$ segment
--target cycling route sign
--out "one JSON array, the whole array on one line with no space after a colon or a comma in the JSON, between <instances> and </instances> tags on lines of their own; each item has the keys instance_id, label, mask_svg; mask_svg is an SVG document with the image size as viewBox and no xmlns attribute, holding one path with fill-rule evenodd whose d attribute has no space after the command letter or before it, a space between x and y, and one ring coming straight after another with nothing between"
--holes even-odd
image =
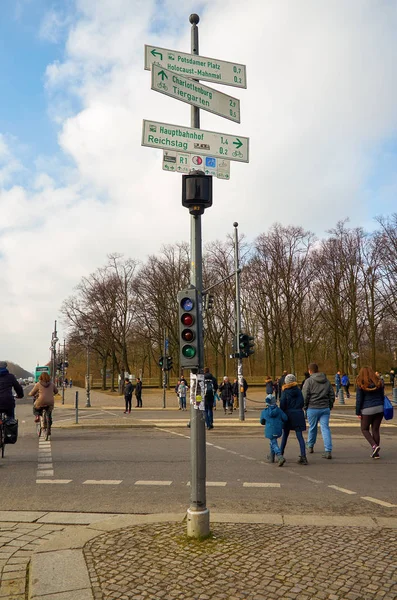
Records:
<instances>
[{"instance_id":1,"label":"cycling route sign","mask_svg":"<svg viewBox=\"0 0 397 600\"><path fill-rule=\"evenodd\" d=\"M163 153L163 161L162 166L164 171L187 174L196 169L202 170L206 175L210 175L218 178L219 179L230 180L230 161L222 158L216 158L212 156L206 156L198 154L190 154L164 150Z\"/></svg>"}]
</instances>

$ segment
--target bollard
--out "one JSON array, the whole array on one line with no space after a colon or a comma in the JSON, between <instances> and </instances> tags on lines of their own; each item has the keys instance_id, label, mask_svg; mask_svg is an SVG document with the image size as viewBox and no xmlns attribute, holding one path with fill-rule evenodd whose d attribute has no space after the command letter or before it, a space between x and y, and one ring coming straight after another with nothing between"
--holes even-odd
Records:
<instances>
[{"instance_id":1,"label":"bollard","mask_svg":"<svg viewBox=\"0 0 397 600\"><path fill-rule=\"evenodd\" d=\"M397 387L394 387L392 391L392 402L396 404L397 404Z\"/></svg>"},{"instance_id":2,"label":"bollard","mask_svg":"<svg viewBox=\"0 0 397 600\"><path fill-rule=\"evenodd\" d=\"M78 391L76 391L75 396L75 423L78 424Z\"/></svg>"},{"instance_id":3,"label":"bollard","mask_svg":"<svg viewBox=\"0 0 397 600\"><path fill-rule=\"evenodd\" d=\"M338 394L339 405L345 405L344 395L343 390L344 389L340 388Z\"/></svg>"}]
</instances>

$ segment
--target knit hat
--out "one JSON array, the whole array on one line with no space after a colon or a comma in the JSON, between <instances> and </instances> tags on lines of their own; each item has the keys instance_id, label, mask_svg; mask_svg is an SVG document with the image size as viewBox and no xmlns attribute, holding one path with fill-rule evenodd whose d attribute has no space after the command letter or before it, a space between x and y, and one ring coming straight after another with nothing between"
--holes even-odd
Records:
<instances>
[{"instance_id":1,"label":"knit hat","mask_svg":"<svg viewBox=\"0 0 397 600\"><path fill-rule=\"evenodd\" d=\"M6 369L7 367L7 362L5 361L0 361L0 369Z\"/></svg>"},{"instance_id":2,"label":"knit hat","mask_svg":"<svg viewBox=\"0 0 397 600\"><path fill-rule=\"evenodd\" d=\"M275 397L271 394L270 394L266 397L265 401L267 405L271 405L275 404Z\"/></svg>"},{"instance_id":3,"label":"knit hat","mask_svg":"<svg viewBox=\"0 0 397 600\"><path fill-rule=\"evenodd\" d=\"M285 384L288 384L286 385L293 383L297 381L295 375L291 374L287 374L285 378Z\"/></svg>"}]
</instances>

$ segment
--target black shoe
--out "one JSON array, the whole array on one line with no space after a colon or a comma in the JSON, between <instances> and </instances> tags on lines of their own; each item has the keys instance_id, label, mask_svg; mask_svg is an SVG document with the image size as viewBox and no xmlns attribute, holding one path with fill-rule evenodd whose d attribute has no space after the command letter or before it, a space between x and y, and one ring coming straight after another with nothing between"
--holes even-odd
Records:
<instances>
[{"instance_id":1,"label":"black shoe","mask_svg":"<svg viewBox=\"0 0 397 600\"><path fill-rule=\"evenodd\" d=\"M299 458L297 462L298 464L307 465L308 465L308 462L306 456L299 456Z\"/></svg>"},{"instance_id":2,"label":"black shoe","mask_svg":"<svg viewBox=\"0 0 397 600\"><path fill-rule=\"evenodd\" d=\"M328 459L332 459L332 453L329 451L327 451L322 454L322 458Z\"/></svg>"},{"instance_id":3,"label":"black shoe","mask_svg":"<svg viewBox=\"0 0 397 600\"><path fill-rule=\"evenodd\" d=\"M275 461L275 454L273 453L271 453L266 457L268 462L270 463L274 463Z\"/></svg>"},{"instance_id":4,"label":"black shoe","mask_svg":"<svg viewBox=\"0 0 397 600\"><path fill-rule=\"evenodd\" d=\"M311 447L306 444L306 447L309 453L313 453L314 451L313 447Z\"/></svg>"}]
</instances>

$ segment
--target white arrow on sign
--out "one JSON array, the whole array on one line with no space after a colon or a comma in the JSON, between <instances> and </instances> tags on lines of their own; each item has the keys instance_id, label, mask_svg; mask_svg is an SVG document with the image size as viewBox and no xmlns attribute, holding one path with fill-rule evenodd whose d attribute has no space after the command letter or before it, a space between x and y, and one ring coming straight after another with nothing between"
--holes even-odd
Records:
<instances>
[{"instance_id":1,"label":"white arrow on sign","mask_svg":"<svg viewBox=\"0 0 397 600\"><path fill-rule=\"evenodd\" d=\"M230 180L230 161L220 158L216 158L212 156L206 156L198 154L179 153L179 152L165 150L163 153L162 167L164 171L186 174L190 173L191 170L196 169L202 170L207 175L211 175L224 180Z\"/></svg>"},{"instance_id":2,"label":"white arrow on sign","mask_svg":"<svg viewBox=\"0 0 397 600\"><path fill-rule=\"evenodd\" d=\"M160 66L152 64L152 78L151 89L169 96L236 122L240 124L240 102L238 99L213 89L200 83L174 73Z\"/></svg>"},{"instance_id":3,"label":"white arrow on sign","mask_svg":"<svg viewBox=\"0 0 397 600\"><path fill-rule=\"evenodd\" d=\"M142 146L157 148L164 150L172 150L184 153L193 154L197 154L241 162L249 162L249 138L220 133L157 122L144 120L142 134Z\"/></svg>"},{"instance_id":4,"label":"white arrow on sign","mask_svg":"<svg viewBox=\"0 0 397 600\"><path fill-rule=\"evenodd\" d=\"M145 69L150 71L152 63L156 63L174 72L187 77L199 79L242 88L246 88L246 66L241 64L225 61L220 61L215 59L147 45L145 45Z\"/></svg>"}]
</instances>

